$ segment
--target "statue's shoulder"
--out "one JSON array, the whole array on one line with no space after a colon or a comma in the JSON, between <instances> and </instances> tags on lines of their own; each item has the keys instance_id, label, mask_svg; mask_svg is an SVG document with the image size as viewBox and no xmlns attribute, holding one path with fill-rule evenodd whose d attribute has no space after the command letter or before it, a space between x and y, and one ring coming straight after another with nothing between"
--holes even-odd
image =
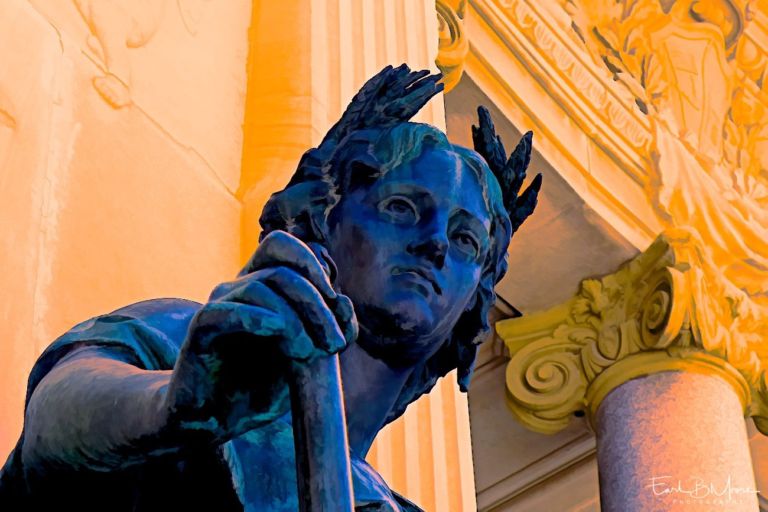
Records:
<instances>
[{"instance_id":1,"label":"statue's shoulder","mask_svg":"<svg viewBox=\"0 0 768 512\"><path fill-rule=\"evenodd\" d=\"M162 298L137 302L96 318L97 321L118 323L124 321L136 326L140 325L162 338L178 350L183 342L187 329L192 318L202 305L194 301L177 298Z\"/></svg>"},{"instance_id":2,"label":"statue's shoulder","mask_svg":"<svg viewBox=\"0 0 768 512\"><path fill-rule=\"evenodd\" d=\"M138 302L90 319L75 326L53 343L49 349L59 350L75 344L98 345L123 348L132 351L137 357L136 365L148 370L172 369L192 318L202 306L197 302L175 298L163 298Z\"/></svg>"},{"instance_id":3,"label":"statue's shoulder","mask_svg":"<svg viewBox=\"0 0 768 512\"><path fill-rule=\"evenodd\" d=\"M41 379L62 359L78 347L87 346L97 346L117 351L126 356L134 365L147 370L165 370L173 368L191 319L201 307L199 303L182 299L153 299L132 304L108 313L91 318L74 326L48 346L38 359L30 374L27 393L27 400Z\"/></svg>"}]
</instances>

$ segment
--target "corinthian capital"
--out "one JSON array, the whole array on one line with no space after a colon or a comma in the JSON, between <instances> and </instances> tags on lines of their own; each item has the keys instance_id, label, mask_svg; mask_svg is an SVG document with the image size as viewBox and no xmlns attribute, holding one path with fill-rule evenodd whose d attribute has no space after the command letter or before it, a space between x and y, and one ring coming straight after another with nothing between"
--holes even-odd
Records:
<instances>
[{"instance_id":1,"label":"corinthian capital","mask_svg":"<svg viewBox=\"0 0 768 512\"><path fill-rule=\"evenodd\" d=\"M768 365L768 343L762 339L768 334L768 323L763 308L725 278L694 231L678 229L665 232L644 252L620 267L615 273L600 278L582 280L579 290L569 301L545 312L499 322L495 327L512 355L506 372L507 402L511 410L524 425L535 431L553 433L565 428L572 415L587 414L593 423L601 402L611 391L630 379L665 371L686 371L720 376L730 384L741 401L745 414L753 416L758 428L768 434L768 383L765 370Z\"/></svg>"}]
</instances>

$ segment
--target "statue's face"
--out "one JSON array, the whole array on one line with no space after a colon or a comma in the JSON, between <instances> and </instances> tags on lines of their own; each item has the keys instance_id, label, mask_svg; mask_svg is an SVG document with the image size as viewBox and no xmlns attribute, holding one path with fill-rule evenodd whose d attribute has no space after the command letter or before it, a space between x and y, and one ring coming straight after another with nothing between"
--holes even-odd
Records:
<instances>
[{"instance_id":1,"label":"statue's face","mask_svg":"<svg viewBox=\"0 0 768 512\"><path fill-rule=\"evenodd\" d=\"M402 364L412 364L431 356L446 338L475 293L485 258L490 246L489 231L491 217L485 203L478 176L455 153L442 149L427 148L420 157L393 169L371 184L348 191L330 215L328 249L338 268L338 288L350 297L355 307L362 334L374 354Z\"/></svg>"}]
</instances>

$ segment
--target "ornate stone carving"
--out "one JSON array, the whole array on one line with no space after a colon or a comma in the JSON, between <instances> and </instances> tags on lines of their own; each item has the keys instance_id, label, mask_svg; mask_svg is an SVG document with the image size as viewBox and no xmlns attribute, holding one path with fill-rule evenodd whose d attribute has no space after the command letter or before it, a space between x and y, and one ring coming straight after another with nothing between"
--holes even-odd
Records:
<instances>
[{"instance_id":1,"label":"ornate stone carving","mask_svg":"<svg viewBox=\"0 0 768 512\"><path fill-rule=\"evenodd\" d=\"M632 146L640 150L644 150L651 138L648 129L632 110L631 102L626 101L626 97L617 96L617 92L606 86L605 82L580 58L578 47L574 47L573 43L561 34L542 17L531 3L525 0L507 0L501 3L506 8L511 20L519 26L541 53L543 57L553 64L573 90L583 95L592 108L592 112L602 117L628 140Z\"/></svg>"},{"instance_id":2,"label":"ornate stone carving","mask_svg":"<svg viewBox=\"0 0 768 512\"><path fill-rule=\"evenodd\" d=\"M513 354L506 373L508 405L521 422L533 430L553 433L565 427L573 413L588 412L593 419L603 398L613 389L630 379L660 371L681 370L719 375L732 385L744 405L746 414L752 415L761 431L768 432L768 383L766 376L768 349L763 339L766 333L766 318L762 309L755 308L745 292L735 287L721 272L695 231L671 230L662 235L643 253L609 276L582 281L579 291L570 301L547 312L497 323L497 331Z\"/></svg>"},{"instance_id":3,"label":"ornate stone carving","mask_svg":"<svg viewBox=\"0 0 768 512\"><path fill-rule=\"evenodd\" d=\"M763 87L765 56L754 41L764 36L763 22L751 33L747 22L756 16L745 2L727 0L662 2L658 0L614 1L567 0L562 3L572 18L574 35L646 114L651 123L649 180L645 184L647 195L666 232L647 252L614 274L597 280L587 280L567 307L543 315L552 322L536 341L515 352L508 376L511 407L526 424L538 430L555 431L567 423L567 416L581 407L593 413L605 394L628 378L665 369L717 372L732 383L761 430L768 433L765 364L768 348L764 340L768 330L768 174L764 149L768 148L768 105ZM513 17L529 19L533 10L526 1L511 2ZM538 47L561 60L546 36L537 35ZM589 93L589 82L579 84L593 104L599 105L600 97Z\"/></svg>"},{"instance_id":4,"label":"ornate stone carving","mask_svg":"<svg viewBox=\"0 0 768 512\"><path fill-rule=\"evenodd\" d=\"M444 92L450 91L459 81L463 73L464 62L469 49L468 41L464 30L463 21L466 10L467 0L436 0L436 8L439 26L439 40L438 53L435 63L444 75Z\"/></svg>"},{"instance_id":5,"label":"ornate stone carving","mask_svg":"<svg viewBox=\"0 0 768 512\"><path fill-rule=\"evenodd\" d=\"M705 242L721 237L719 231L735 232L757 251L725 243L718 260L734 259L732 268L753 266L748 275L763 274L759 267L768 268L761 246L768 192L768 93L764 90L768 43L768 18L755 2L736 0L559 0L559 7L530 0L478 0L470 5L477 13L586 134L608 152L633 179L643 186L665 228L690 226L697 230ZM748 289L767 289L763 277ZM703 189L710 199L700 203L695 196ZM718 228L719 217L729 219Z\"/></svg>"},{"instance_id":6,"label":"ornate stone carving","mask_svg":"<svg viewBox=\"0 0 768 512\"><path fill-rule=\"evenodd\" d=\"M764 204L768 196L768 159L764 156L768 129L768 96L763 88L768 56L765 49L766 26L763 20L750 24L755 17L763 17L750 2L743 0L681 0L674 2L648 0L611 2L605 1L564 0L562 4L574 20L572 27L594 59L604 65L654 122L654 153L675 152L672 147L660 147L660 137L670 137L680 140L685 150L699 160L697 167L721 182L724 193L736 191ZM650 198L658 203L660 216L666 218L672 216L663 183L670 172L657 165L651 172L657 174L648 190ZM673 225L684 225L688 219L677 218Z\"/></svg>"},{"instance_id":7,"label":"ornate stone carving","mask_svg":"<svg viewBox=\"0 0 768 512\"><path fill-rule=\"evenodd\" d=\"M131 78L130 49L143 47L150 42L157 32L164 18L167 0L73 0L78 11L88 27L91 34L87 41L89 49L104 63L105 75L93 77L93 85L102 98L111 106L117 109L129 106L132 102L131 97ZM210 0L176 0L179 15L188 33L192 36L196 35L205 5Z\"/></svg>"},{"instance_id":8,"label":"ornate stone carving","mask_svg":"<svg viewBox=\"0 0 768 512\"><path fill-rule=\"evenodd\" d=\"M131 69L128 49L142 47L150 41L158 29L165 11L165 0L121 1L73 0L78 11L92 33L87 42L89 47L103 62L106 68L104 75L94 77L93 84L97 91L108 104L115 108L122 108L131 104L130 90L131 76Z\"/></svg>"}]
</instances>

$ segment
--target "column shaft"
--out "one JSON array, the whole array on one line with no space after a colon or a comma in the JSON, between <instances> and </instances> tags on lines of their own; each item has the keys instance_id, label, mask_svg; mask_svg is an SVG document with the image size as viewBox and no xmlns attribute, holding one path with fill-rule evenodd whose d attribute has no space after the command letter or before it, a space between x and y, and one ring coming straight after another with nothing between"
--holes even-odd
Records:
<instances>
[{"instance_id":1,"label":"column shaft","mask_svg":"<svg viewBox=\"0 0 768 512\"><path fill-rule=\"evenodd\" d=\"M689 372L661 372L628 381L609 393L600 406L597 415L597 440L602 512L683 512L722 510L745 512L759 510L741 403L732 387L724 380L716 376Z\"/></svg>"}]
</instances>

